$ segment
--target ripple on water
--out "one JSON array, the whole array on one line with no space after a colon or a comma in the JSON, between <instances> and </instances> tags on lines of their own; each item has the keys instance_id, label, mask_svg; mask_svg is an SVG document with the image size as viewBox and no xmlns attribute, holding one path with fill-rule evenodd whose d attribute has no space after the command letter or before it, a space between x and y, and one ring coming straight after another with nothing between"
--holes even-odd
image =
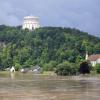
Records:
<instances>
[{"instance_id":1,"label":"ripple on water","mask_svg":"<svg viewBox=\"0 0 100 100\"><path fill-rule=\"evenodd\" d=\"M11 78L9 74L3 77L0 77L0 100L100 100L100 95L99 97L100 91L100 81L98 80L86 80L85 78L81 80L78 79L77 81L75 78L75 80L69 77L50 76L44 76L29 74L24 74L19 73L15 74L14 78Z\"/></svg>"}]
</instances>

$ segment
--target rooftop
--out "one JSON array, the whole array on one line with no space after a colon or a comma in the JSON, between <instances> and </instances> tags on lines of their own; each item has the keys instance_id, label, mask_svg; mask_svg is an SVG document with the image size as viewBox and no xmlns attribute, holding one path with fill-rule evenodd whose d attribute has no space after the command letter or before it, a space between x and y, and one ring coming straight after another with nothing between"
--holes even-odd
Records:
<instances>
[{"instance_id":1,"label":"rooftop","mask_svg":"<svg viewBox=\"0 0 100 100\"><path fill-rule=\"evenodd\" d=\"M24 19L38 19L38 17L34 16L25 16Z\"/></svg>"},{"instance_id":2,"label":"rooftop","mask_svg":"<svg viewBox=\"0 0 100 100\"><path fill-rule=\"evenodd\" d=\"M100 54L92 54L94 55L90 55L88 58L88 60L93 61L97 61L95 60L100 59Z\"/></svg>"}]
</instances>

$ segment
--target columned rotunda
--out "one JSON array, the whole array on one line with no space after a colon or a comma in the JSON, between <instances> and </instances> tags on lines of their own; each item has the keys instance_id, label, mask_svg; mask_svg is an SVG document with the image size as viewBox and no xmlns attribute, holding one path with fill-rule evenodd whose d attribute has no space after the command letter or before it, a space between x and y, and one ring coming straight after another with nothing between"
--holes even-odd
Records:
<instances>
[{"instance_id":1,"label":"columned rotunda","mask_svg":"<svg viewBox=\"0 0 100 100\"><path fill-rule=\"evenodd\" d=\"M40 27L39 22L39 21L38 17L31 16L28 16L24 17L23 25L22 28L24 29L28 28L26 29L33 30Z\"/></svg>"}]
</instances>

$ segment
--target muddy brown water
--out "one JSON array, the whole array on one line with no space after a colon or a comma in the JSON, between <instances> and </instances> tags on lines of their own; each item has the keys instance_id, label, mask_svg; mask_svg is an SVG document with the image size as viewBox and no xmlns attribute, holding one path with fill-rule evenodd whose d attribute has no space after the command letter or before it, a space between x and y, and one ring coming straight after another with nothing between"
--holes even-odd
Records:
<instances>
[{"instance_id":1,"label":"muddy brown water","mask_svg":"<svg viewBox=\"0 0 100 100\"><path fill-rule=\"evenodd\" d=\"M31 73L24 74L20 73L12 74L8 73L6 74L0 74L0 100L100 100L100 81L98 77L98 79L94 78L86 77L87 78L79 77L63 77L59 76L45 75L34 75Z\"/></svg>"}]
</instances>

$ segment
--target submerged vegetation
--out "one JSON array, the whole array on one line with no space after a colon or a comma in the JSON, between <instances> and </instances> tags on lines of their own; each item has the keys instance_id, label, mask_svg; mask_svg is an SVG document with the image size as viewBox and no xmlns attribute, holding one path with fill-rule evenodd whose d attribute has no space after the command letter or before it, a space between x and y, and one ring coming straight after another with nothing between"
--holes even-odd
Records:
<instances>
[{"instance_id":1,"label":"submerged vegetation","mask_svg":"<svg viewBox=\"0 0 100 100\"><path fill-rule=\"evenodd\" d=\"M17 70L24 67L28 67L29 68L35 65L38 65L42 67L44 71L45 70L50 71L55 71L56 69L56 73L60 74L64 73L64 75L70 74L74 74L79 70L79 66L82 61L84 61L86 52L87 50L89 53L90 54L95 54L100 53L100 38L90 35L88 33L80 31L80 30L68 28L54 27L44 27L37 29L33 31L29 31L28 29L22 30L20 26L16 27L13 27L1 25L0 28L0 69L2 69L2 70L9 67L14 66ZM61 71L57 73L57 69Z\"/></svg>"}]
</instances>

